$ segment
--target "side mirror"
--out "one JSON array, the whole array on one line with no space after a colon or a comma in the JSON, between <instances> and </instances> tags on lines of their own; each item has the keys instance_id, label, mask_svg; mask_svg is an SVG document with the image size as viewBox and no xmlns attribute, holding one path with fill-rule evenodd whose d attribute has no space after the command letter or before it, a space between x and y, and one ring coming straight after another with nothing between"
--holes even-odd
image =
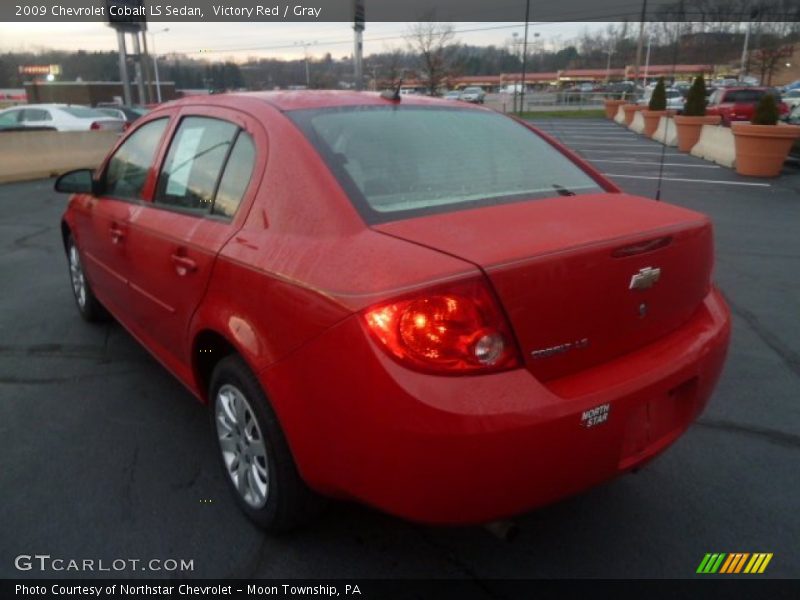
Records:
<instances>
[{"instance_id":1,"label":"side mirror","mask_svg":"<svg viewBox=\"0 0 800 600\"><path fill-rule=\"evenodd\" d=\"M98 195L100 186L93 178L93 171L89 169L79 169L64 173L56 179L54 186L55 191L65 193L77 193Z\"/></svg>"}]
</instances>

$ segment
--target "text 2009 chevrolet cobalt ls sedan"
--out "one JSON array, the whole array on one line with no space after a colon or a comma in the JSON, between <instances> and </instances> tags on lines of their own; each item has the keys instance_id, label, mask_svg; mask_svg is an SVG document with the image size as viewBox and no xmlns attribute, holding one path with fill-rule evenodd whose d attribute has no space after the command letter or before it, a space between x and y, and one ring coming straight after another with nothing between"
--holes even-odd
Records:
<instances>
[{"instance_id":1,"label":"text 2009 chevrolet cobalt ls sedan","mask_svg":"<svg viewBox=\"0 0 800 600\"><path fill-rule=\"evenodd\" d=\"M575 155L532 127L485 109L419 97L388 98L359 93L291 92L219 95L167 104L139 119L96 172L78 171L61 176L56 189L73 193L61 226L79 312L89 321L109 312L209 408L226 476L245 513L265 527L285 530L308 516L321 496L355 499L408 519L436 523L473 523L515 514L579 491L643 464L669 446L703 410L721 371L729 339L729 312L711 281L713 255L712 226L705 215L625 194Z\"/></svg>"}]
</instances>

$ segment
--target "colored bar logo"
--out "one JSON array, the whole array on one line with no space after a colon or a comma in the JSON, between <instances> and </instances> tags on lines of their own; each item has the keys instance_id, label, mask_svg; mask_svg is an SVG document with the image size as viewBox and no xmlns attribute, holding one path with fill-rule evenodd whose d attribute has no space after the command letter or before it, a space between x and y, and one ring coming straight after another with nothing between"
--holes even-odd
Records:
<instances>
[{"instance_id":1,"label":"colored bar logo","mask_svg":"<svg viewBox=\"0 0 800 600\"><path fill-rule=\"evenodd\" d=\"M759 574L764 573L767 566L773 557L773 553L706 553L696 571L699 574Z\"/></svg>"}]
</instances>

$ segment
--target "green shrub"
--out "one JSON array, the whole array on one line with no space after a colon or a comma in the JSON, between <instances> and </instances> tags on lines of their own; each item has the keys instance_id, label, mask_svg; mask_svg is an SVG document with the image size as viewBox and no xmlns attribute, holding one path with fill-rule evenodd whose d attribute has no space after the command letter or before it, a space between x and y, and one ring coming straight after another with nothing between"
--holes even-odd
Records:
<instances>
[{"instance_id":1,"label":"green shrub","mask_svg":"<svg viewBox=\"0 0 800 600\"><path fill-rule=\"evenodd\" d=\"M663 76L658 81L649 102L649 111L661 111L666 110L667 103L666 96L666 90Z\"/></svg>"},{"instance_id":2,"label":"green shrub","mask_svg":"<svg viewBox=\"0 0 800 600\"><path fill-rule=\"evenodd\" d=\"M770 94L764 94L764 96L760 99L751 122L758 125L776 125L779 117L779 111L775 97Z\"/></svg>"},{"instance_id":3,"label":"green shrub","mask_svg":"<svg viewBox=\"0 0 800 600\"><path fill-rule=\"evenodd\" d=\"M705 116L706 110L706 92L704 80L702 76L698 76L694 81L688 93L687 100L683 111L683 115L688 116Z\"/></svg>"}]
</instances>

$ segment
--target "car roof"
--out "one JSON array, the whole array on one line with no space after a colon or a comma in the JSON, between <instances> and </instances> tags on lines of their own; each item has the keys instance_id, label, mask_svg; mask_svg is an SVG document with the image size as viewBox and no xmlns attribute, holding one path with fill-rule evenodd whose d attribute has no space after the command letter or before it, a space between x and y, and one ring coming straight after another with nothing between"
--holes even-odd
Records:
<instances>
[{"instance_id":1,"label":"car roof","mask_svg":"<svg viewBox=\"0 0 800 600\"><path fill-rule=\"evenodd\" d=\"M280 111L353 106L389 106L393 104L399 104L405 106L444 106L453 108L451 104L444 104L441 99L418 95L404 95L401 100L397 101L385 99L378 92L366 92L323 90L300 90L296 91L238 92L200 96L196 95L169 102L170 106L189 104L201 104L231 106L235 106L237 99L259 100L271 105ZM482 110L476 107L469 107L465 105L463 109Z\"/></svg>"},{"instance_id":2,"label":"car roof","mask_svg":"<svg viewBox=\"0 0 800 600\"><path fill-rule=\"evenodd\" d=\"M763 86L730 86L722 88L725 91L740 91L744 90L753 91L765 91L774 90L774 88Z\"/></svg>"}]
</instances>

